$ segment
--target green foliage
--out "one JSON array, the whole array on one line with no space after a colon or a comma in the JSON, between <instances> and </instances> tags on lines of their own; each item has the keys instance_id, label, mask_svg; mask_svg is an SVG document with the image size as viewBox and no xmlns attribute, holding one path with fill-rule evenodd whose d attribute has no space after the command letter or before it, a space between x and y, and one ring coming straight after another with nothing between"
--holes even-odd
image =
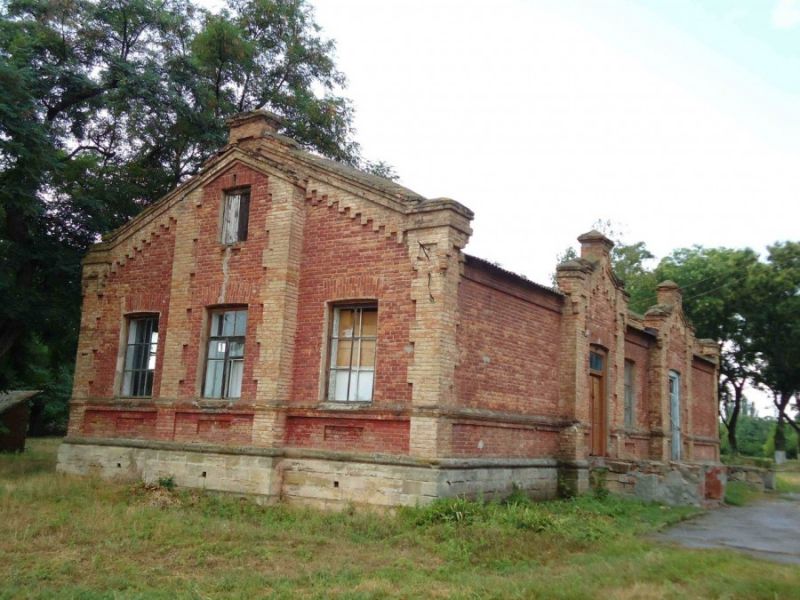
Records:
<instances>
[{"instance_id":1,"label":"green foliage","mask_svg":"<svg viewBox=\"0 0 800 600\"><path fill-rule=\"evenodd\" d=\"M346 80L333 61L334 43L321 36L310 5L304 0L234 0L217 16L186 0L79 0L59 3L46 0L11 0L0 4L0 298L0 388L50 386L40 398L43 432L63 424L64 389L75 353L80 311L80 258L101 233L114 229L195 172L226 140L225 119L237 112L266 108L285 116L288 133L308 149L350 164L360 164L359 148L352 138L352 103L340 93ZM387 177L395 177L388 164L368 163Z\"/></svg>"},{"instance_id":2,"label":"green foliage","mask_svg":"<svg viewBox=\"0 0 800 600\"><path fill-rule=\"evenodd\" d=\"M793 429L784 429L784 448L787 459L798 459L800 452L800 437ZM776 437L777 429L775 421L773 419L771 428L767 437L762 446L762 452L765 457L773 457L776 449Z\"/></svg>"},{"instance_id":3,"label":"green foliage","mask_svg":"<svg viewBox=\"0 0 800 600\"><path fill-rule=\"evenodd\" d=\"M520 494L505 503L487 503L473 522L427 522L418 515L429 507L399 509L396 515L366 512L325 512L283 504L261 507L251 500L190 490L172 492L86 477L70 477L53 472L57 441L35 439L23 455L0 456L0 555L0 598L147 597L407 598L430 597L523 598L657 597L794 598L800 582L797 566L768 563L728 551L686 549L653 541L649 534L699 511L689 508L670 508L612 497L533 503Z\"/></svg>"},{"instance_id":4,"label":"green foliage","mask_svg":"<svg viewBox=\"0 0 800 600\"><path fill-rule=\"evenodd\" d=\"M749 328L759 363L756 381L771 391L779 411L779 428L782 421L790 419L788 408L793 397L796 401L800 392L800 304L800 242L784 242L768 247L767 263L761 263L752 271L750 292L760 308L748 318Z\"/></svg>"},{"instance_id":5,"label":"green foliage","mask_svg":"<svg viewBox=\"0 0 800 600\"><path fill-rule=\"evenodd\" d=\"M737 435L738 449L739 453L745 456L759 457L764 456L768 457L772 454L765 454L764 451L765 444L775 428L776 423L774 418L768 418L752 417L745 415L739 417L737 425ZM723 439L721 450L726 453L730 453L730 447L727 439Z\"/></svg>"},{"instance_id":6,"label":"green foliage","mask_svg":"<svg viewBox=\"0 0 800 600\"><path fill-rule=\"evenodd\" d=\"M614 242L610 257L615 274L624 284L629 296L629 307L635 312L643 313L655 303L655 289L657 282L649 263L654 259L654 255L646 248L645 242L641 241L630 244L626 243L618 229L610 220L599 220L595 221L592 227L601 232ZM559 264L579 258L579 253L572 247L568 247L556 256L556 263ZM555 272L552 277L552 284L556 284Z\"/></svg>"},{"instance_id":7,"label":"green foliage","mask_svg":"<svg viewBox=\"0 0 800 600\"><path fill-rule=\"evenodd\" d=\"M157 483L159 487L164 489L168 491L172 491L176 488L176 484L174 478L171 474L170 476L163 476L158 479Z\"/></svg>"}]
</instances>

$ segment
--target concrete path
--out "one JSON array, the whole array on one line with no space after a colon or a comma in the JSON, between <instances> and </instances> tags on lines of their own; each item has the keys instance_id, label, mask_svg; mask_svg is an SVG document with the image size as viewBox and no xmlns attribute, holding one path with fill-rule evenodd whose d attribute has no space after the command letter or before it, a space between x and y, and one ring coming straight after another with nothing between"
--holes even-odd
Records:
<instances>
[{"instance_id":1,"label":"concrete path","mask_svg":"<svg viewBox=\"0 0 800 600\"><path fill-rule=\"evenodd\" d=\"M681 523L658 535L656 539L694 548L720 548L740 551L762 559L800 565L800 494L786 494L779 497L761 500L744 507L724 507L712 510L694 519Z\"/></svg>"}]
</instances>

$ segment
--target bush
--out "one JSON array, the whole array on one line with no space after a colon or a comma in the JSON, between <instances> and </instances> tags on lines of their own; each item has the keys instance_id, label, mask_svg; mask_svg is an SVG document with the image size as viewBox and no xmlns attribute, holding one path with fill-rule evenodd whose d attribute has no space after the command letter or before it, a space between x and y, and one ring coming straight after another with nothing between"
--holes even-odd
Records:
<instances>
[{"instance_id":1,"label":"bush","mask_svg":"<svg viewBox=\"0 0 800 600\"><path fill-rule=\"evenodd\" d=\"M173 475L168 476L160 477L157 482L159 487L165 489L169 491L173 491L176 486Z\"/></svg>"}]
</instances>

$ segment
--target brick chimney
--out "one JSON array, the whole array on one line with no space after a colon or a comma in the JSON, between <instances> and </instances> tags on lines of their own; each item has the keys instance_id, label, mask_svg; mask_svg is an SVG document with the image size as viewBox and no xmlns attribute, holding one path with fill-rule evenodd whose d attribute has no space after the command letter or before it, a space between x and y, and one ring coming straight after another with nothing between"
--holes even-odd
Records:
<instances>
[{"instance_id":1,"label":"brick chimney","mask_svg":"<svg viewBox=\"0 0 800 600\"><path fill-rule=\"evenodd\" d=\"M581 235L577 238L581 245L581 258L593 261L598 261L602 262L610 260L610 252L614 245L614 243L604 235L596 230L593 230Z\"/></svg>"},{"instance_id":2,"label":"brick chimney","mask_svg":"<svg viewBox=\"0 0 800 600\"><path fill-rule=\"evenodd\" d=\"M681 306L682 301L682 295L680 287L674 282L670 280L668 280L661 283L657 286L657 301L659 305Z\"/></svg>"},{"instance_id":3,"label":"brick chimney","mask_svg":"<svg viewBox=\"0 0 800 600\"><path fill-rule=\"evenodd\" d=\"M283 120L280 116L265 110L256 110L237 114L227 120L227 124L229 128L229 144L234 144L246 138L258 138L263 137L268 134L275 134L284 124Z\"/></svg>"}]
</instances>

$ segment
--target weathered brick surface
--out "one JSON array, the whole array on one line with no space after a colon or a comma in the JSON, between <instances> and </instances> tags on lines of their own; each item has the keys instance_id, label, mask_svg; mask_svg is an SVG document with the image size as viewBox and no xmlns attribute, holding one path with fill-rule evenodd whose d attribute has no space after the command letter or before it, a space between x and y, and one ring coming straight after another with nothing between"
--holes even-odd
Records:
<instances>
[{"instance_id":1,"label":"weathered brick surface","mask_svg":"<svg viewBox=\"0 0 800 600\"><path fill-rule=\"evenodd\" d=\"M717 406L714 387L715 374L713 366L699 360L695 359L692 366L692 390L690 407L692 412L693 432L696 435L714 438L718 435L718 429Z\"/></svg>"},{"instance_id":2,"label":"weathered brick surface","mask_svg":"<svg viewBox=\"0 0 800 600\"><path fill-rule=\"evenodd\" d=\"M411 390L407 382L407 372L411 354L409 343L409 329L414 316L414 308L410 295L412 272L405 245L374 231L371 223L363 224L347 211L340 213L335 205L309 201L300 272L297 327L291 404L309 406L325 400L326 369L322 357L327 356L326 332L331 303L373 299L378 305L378 335L373 406L410 404Z\"/></svg>"},{"instance_id":3,"label":"weathered brick surface","mask_svg":"<svg viewBox=\"0 0 800 600\"><path fill-rule=\"evenodd\" d=\"M83 422L83 434L87 436L133 438L154 438L157 413L154 409L132 410L117 410L106 408L97 408L86 411Z\"/></svg>"},{"instance_id":4,"label":"weathered brick surface","mask_svg":"<svg viewBox=\"0 0 800 600\"><path fill-rule=\"evenodd\" d=\"M69 429L71 437L147 440L276 451L286 449L390 455L406 461L517 461L559 458L567 476L585 488L591 437L589 355L594 347L606 356L607 459L668 461L670 456L668 372L681 373L683 459L716 462L716 346L696 339L682 312L679 289L671 283L658 287L658 305L641 318L629 312L624 288L611 271L610 242L596 231L581 236L581 258L558 267L559 291L551 291L462 252L470 236L470 211L448 199L423 199L409 191L326 163L275 135L275 122L256 113L235 121L230 144L201 173L95 247L84 262L83 309ZM374 400L365 405L338 405L327 401L328 329L333 304L368 301L379 306ZM202 399L209 310L221 307L248 308L242 395L238 400ZM144 313L159 314L159 342L152 398L119 398L126 317ZM247 186L251 192L248 239L229 246L219 242L224 192ZM494 463L490 480L465 478L463 493L507 489L513 469ZM322 492L297 473L289 495L339 501L345 492L327 492L331 471L326 465ZM624 360L635 362L633 427L624 423ZM375 493L379 504L454 492L440 487ZM259 484L241 486L279 494L280 478L267 473ZM528 485L550 490L554 478L520 470ZM219 474L214 485L234 491L240 480ZM367 487L401 485L388 476L360 482ZM186 472L175 459L185 481L205 485L193 467ZM102 450L69 453L72 462L102 454ZM112 456L103 472L117 468Z\"/></svg>"},{"instance_id":5,"label":"weathered brick surface","mask_svg":"<svg viewBox=\"0 0 800 600\"><path fill-rule=\"evenodd\" d=\"M489 425L457 423L453 425L453 438L452 447L454 456L471 457L552 457L557 454L558 444L558 430L544 430L536 428L510 424Z\"/></svg>"},{"instance_id":6,"label":"weathered brick surface","mask_svg":"<svg viewBox=\"0 0 800 600\"><path fill-rule=\"evenodd\" d=\"M197 342L204 339L208 325L208 307L240 305L248 309L248 315L241 403L253 403L256 391L253 370L260 352L255 333L262 317L259 291L263 281L271 275L263 267L262 263L269 236L266 226L266 219L272 202L267 177L236 162L231 167L204 186L199 201L191 208L195 213L191 238L192 252L186 259L188 264L176 265L184 279L183 284L189 286L186 306L175 306L173 311L185 313L186 319L183 325L190 341L183 348L181 357L185 371L178 385L178 399L189 400L199 397L202 387L205 347ZM250 214L247 241L229 246L220 244L220 228L224 191L243 186L250 186ZM185 237L182 243L189 243Z\"/></svg>"},{"instance_id":7,"label":"weathered brick surface","mask_svg":"<svg viewBox=\"0 0 800 600\"><path fill-rule=\"evenodd\" d=\"M558 377L561 298L545 291L519 285L483 266L467 264L459 290L458 362L456 366L456 398L460 406L533 415L560 417L558 399Z\"/></svg>"},{"instance_id":8,"label":"weathered brick surface","mask_svg":"<svg viewBox=\"0 0 800 600\"><path fill-rule=\"evenodd\" d=\"M634 414L634 420L635 428L642 431L647 431L649 423L647 401L649 394L649 358L654 342L652 336L648 336L634 330L630 330L626 333L625 344L625 358L633 362ZM624 377L624 370L621 376Z\"/></svg>"},{"instance_id":9,"label":"weathered brick surface","mask_svg":"<svg viewBox=\"0 0 800 600\"><path fill-rule=\"evenodd\" d=\"M114 261L102 293L85 293L73 395L80 397L96 397L107 398L115 395L121 373L120 344L124 344L123 329L126 315L138 313L154 313L160 316L160 330L165 331L168 325L169 281L172 268L174 242L173 221L168 220L169 230L162 225L149 232L143 232L136 247L128 249ZM164 354L162 343L158 349L153 387L154 396L159 394Z\"/></svg>"},{"instance_id":10,"label":"weathered brick surface","mask_svg":"<svg viewBox=\"0 0 800 600\"><path fill-rule=\"evenodd\" d=\"M175 426L173 440L181 442L210 442L234 445L250 445L252 438L253 415L246 413L233 413L229 412L217 413L207 413L196 411L177 411L174 416Z\"/></svg>"},{"instance_id":11,"label":"weathered brick surface","mask_svg":"<svg viewBox=\"0 0 800 600\"><path fill-rule=\"evenodd\" d=\"M339 418L327 418L316 416L288 416L286 428L286 445L293 447L317 448L329 450L369 452L378 452L392 454L407 454L409 447L409 432L410 424L408 419L386 419L364 418L355 419Z\"/></svg>"}]
</instances>

